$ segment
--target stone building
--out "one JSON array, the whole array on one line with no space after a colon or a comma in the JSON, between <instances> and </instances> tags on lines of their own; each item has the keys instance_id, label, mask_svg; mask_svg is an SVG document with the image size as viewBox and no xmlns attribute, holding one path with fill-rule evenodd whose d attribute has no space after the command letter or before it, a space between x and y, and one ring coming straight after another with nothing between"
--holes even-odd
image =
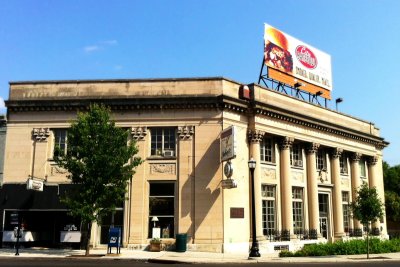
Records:
<instances>
[{"instance_id":1,"label":"stone building","mask_svg":"<svg viewBox=\"0 0 400 267\"><path fill-rule=\"evenodd\" d=\"M293 249L306 243L350 238L364 234L360 223L350 217L348 205L355 196L355 189L365 182L378 189L379 195L383 200L382 150L387 144L373 123L358 119L255 84L244 85L222 77L205 78L113 80L87 80L11 82L9 99L6 103L8 110L8 118L3 185L0 197L3 239L13 227L11 214L19 213L28 235L26 242L55 245L63 240L59 233L73 224L80 231L79 220L68 217L66 208L57 200L70 186L65 172L52 161L56 144L67 151L66 132L77 111L85 110L90 103L101 102L111 107L117 125L127 129L139 148L139 156L146 161L138 168L129 185L126 201L108 218L104 218L101 224L93 227L93 246L100 246L107 243L108 230L111 225L121 227L123 246L144 248L153 236L160 236L165 244L173 243L176 233L187 234L188 249L201 251L248 252L251 233L250 173L247 163L251 157L257 162L254 174L256 233L262 253L285 248ZM234 128L236 156L227 162L221 162L220 144L221 132L230 127ZM237 186L229 189L223 186L226 180L223 167L228 164L233 167L232 178ZM386 219L382 219L373 225L375 234L386 237ZM43 192L26 190L27 179L43 182Z\"/></svg>"}]
</instances>

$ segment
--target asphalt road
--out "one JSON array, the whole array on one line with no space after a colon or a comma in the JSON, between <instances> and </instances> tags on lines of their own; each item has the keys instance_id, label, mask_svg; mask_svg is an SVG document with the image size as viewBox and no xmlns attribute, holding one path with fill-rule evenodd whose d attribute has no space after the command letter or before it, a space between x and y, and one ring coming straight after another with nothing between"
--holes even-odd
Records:
<instances>
[{"instance_id":1,"label":"asphalt road","mask_svg":"<svg viewBox=\"0 0 400 267\"><path fill-rule=\"evenodd\" d=\"M7 258L5 257L0 259L0 266L21 266L44 267L49 266L53 267L57 266L62 267L82 267L99 267L103 266L134 267L157 267L166 266L193 267L193 264L179 263L155 263L125 259L87 259L65 258L56 259L36 258ZM322 263L318 262L312 263L279 263L275 262L267 263L255 263L255 262L247 264L239 263L241 264L229 264L231 263L223 264L195 264L195 266L221 267L221 265L228 266L237 267L245 265L246 266L266 266L270 267L274 266L281 267L285 266L308 267L324 266L331 267L336 266L357 267L376 266L387 267L385 266L391 267L400 266L400 261L363 261L361 262L347 262L339 263L335 262L329 263Z\"/></svg>"}]
</instances>

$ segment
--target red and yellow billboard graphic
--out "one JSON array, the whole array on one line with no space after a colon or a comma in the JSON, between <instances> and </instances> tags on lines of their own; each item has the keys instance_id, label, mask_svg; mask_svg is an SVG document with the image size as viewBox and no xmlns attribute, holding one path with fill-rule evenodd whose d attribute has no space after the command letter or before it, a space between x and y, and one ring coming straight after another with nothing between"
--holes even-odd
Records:
<instances>
[{"instance_id":1,"label":"red and yellow billboard graphic","mask_svg":"<svg viewBox=\"0 0 400 267\"><path fill-rule=\"evenodd\" d=\"M264 64L273 69L283 72L282 77L288 75L294 77L299 80L299 82L303 81L310 84L309 87L319 87L329 91L333 90L332 89L331 56L286 34L267 24L265 24L264 45ZM302 89L307 90L307 85L305 85ZM330 96L330 92L326 92L326 96ZM273 79L277 77L269 77Z\"/></svg>"}]
</instances>

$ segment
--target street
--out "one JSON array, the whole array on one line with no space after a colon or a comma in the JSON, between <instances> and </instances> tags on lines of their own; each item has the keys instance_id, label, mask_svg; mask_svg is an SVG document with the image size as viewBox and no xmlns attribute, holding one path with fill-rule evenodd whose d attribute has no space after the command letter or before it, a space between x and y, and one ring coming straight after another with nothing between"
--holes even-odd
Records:
<instances>
[{"instance_id":1,"label":"street","mask_svg":"<svg viewBox=\"0 0 400 267\"><path fill-rule=\"evenodd\" d=\"M193 266L193 264L181 263L156 263L126 259L102 259L62 258L58 259L40 258L29 258L7 257L3 257L0 262L0 266L5 266L9 267L14 266L31 266L35 267L52 266L68 267L72 266L77 267L81 266L86 267L112 266L125 267L149 267L166 266L164 265L173 266L186 267ZM301 263L295 262L289 263L283 262L257 263L249 260L248 264L237 264L227 263L222 265L227 266L232 266L236 267L245 265L252 266L256 265L259 266L280 266L278 267L289 266L303 267L312 266L321 266L321 265L330 267L337 266L355 267L376 266L386 266L390 267L399 266L400 261L366 261L364 260L360 262L341 262L323 263L319 262L311 263ZM221 263L215 264L196 264L197 266L220 267Z\"/></svg>"}]
</instances>

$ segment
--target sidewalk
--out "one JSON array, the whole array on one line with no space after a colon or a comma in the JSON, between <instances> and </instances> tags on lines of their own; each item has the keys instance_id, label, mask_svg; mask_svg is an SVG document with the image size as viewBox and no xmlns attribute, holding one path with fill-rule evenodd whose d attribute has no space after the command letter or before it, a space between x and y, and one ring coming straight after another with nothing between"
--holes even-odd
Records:
<instances>
[{"instance_id":1,"label":"sidewalk","mask_svg":"<svg viewBox=\"0 0 400 267\"><path fill-rule=\"evenodd\" d=\"M367 261L400 261L400 253L376 254L371 254L369 260L366 259L366 255L348 255L321 257L295 257L281 258L276 254L265 254L256 259L248 259L248 254L231 254L199 252L187 251L182 253L170 251L153 252L138 250L134 250L122 248L120 255L116 254L115 248L112 254L106 254L107 249L91 249L90 254L94 257L99 257L102 259L130 259L153 262L188 263L246 263L269 262L317 262L321 263L326 262L344 262ZM15 249L7 248L2 248L0 251L0 257L24 257L57 258L76 257L84 255L85 251L81 250L61 249L23 248L19 250L19 256L15 256Z\"/></svg>"}]
</instances>

